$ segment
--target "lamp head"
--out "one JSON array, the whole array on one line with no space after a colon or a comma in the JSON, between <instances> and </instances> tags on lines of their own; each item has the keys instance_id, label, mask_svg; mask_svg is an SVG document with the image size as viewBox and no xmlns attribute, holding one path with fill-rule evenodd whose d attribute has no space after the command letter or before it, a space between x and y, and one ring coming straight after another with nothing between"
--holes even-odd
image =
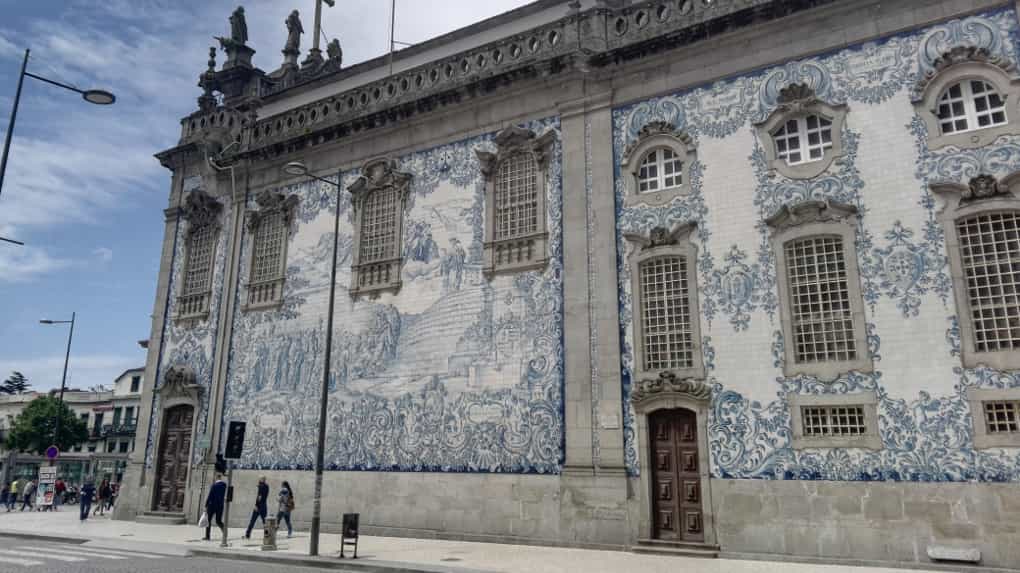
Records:
<instances>
[{"instance_id":1,"label":"lamp head","mask_svg":"<svg viewBox=\"0 0 1020 573\"><path fill-rule=\"evenodd\" d=\"M309 171L306 165L301 162L295 162L288 162L283 168L284 172L291 175L298 176L307 176Z\"/></svg>"},{"instance_id":2,"label":"lamp head","mask_svg":"<svg viewBox=\"0 0 1020 573\"><path fill-rule=\"evenodd\" d=\"M49 319L41 319L39 322L42 324L54 324L54 321Z\"/></svg>"},{"instance_id":3,"label":"lamp head","mask_svg":"<svg viewBox=\"0 0 1020 573\"><path fill-rule=\"evenodd\" d=\"M88 102L99 105L108 105L112 104L117 100L113 93L103 90L92 89L94 90L88 90L83 92L83 98Z\"/></svg>"}]
</instances>

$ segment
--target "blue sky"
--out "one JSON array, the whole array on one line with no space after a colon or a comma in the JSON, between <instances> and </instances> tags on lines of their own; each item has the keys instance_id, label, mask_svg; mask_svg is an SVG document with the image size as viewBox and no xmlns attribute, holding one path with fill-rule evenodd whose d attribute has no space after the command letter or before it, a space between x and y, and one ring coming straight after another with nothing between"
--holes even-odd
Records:
<instances>
[{"instance_id":1,"label":"blue sky","mask_svg":"<svg viewBox=\"0 0 1020 573\"><path fill-rule=\"evenodd\" d=\"M40 326L40 318L69 319L72 311L78 312L67 385L82 388L109 383L125 369L145 364L145 353L136 342L149 336L170 174L151 156L177 143L180 119L196 108L198 74L204 71L212 36L229 35L228 17L238 2L215 0L63 0L44 2L0 0L0 138L6 130L24 48L31 49L30 72L84 88L103 87L118 95L115 106L92 106L73 93L26 78L6 176L0 199L0 235L26 242L24 248L0 242L0 380L19 369L38 390L59 386L67 334L66 326ZM418 42L528 3L521 0L397 0L396 40ZM337 0L335 8L325 8L323 29L330 38L340 37L346 65L386 53L390 4L381 0ZM301 48L309 47L315 0L258 0L244 2L256 65L268 71L278 67L286 34L284 19L292 9L300 10L306 32Z\"/></svg>"}]
</instances>

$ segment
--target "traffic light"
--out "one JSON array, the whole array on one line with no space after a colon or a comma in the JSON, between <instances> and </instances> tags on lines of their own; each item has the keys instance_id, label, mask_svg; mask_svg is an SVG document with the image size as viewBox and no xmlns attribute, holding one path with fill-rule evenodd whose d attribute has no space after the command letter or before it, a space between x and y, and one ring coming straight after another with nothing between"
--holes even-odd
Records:
<instances>
[{"instance_id":1,"label":"traffic light","mask_svg":"<svg viewBox=\"0 0 1020 573\"><path fill-rule=\"evenodd\" d=\"M224 458L231 459L240 459L242 454L246 427L246 422L231 421L229 425L225 450L224 454Z\"/></svg>"}]
</instances>

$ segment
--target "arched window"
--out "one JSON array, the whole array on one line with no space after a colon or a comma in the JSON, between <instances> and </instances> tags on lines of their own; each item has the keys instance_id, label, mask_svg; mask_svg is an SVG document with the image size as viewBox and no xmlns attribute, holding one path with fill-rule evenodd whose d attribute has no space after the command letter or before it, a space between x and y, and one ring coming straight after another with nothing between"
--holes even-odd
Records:
<instances>
[{"instance_id":1,"label":"arched window","mask_svg":"<svg viewBox=\"0 0 1020 573\"><path fill-rule=\"evenodd\" d=\"M987 128L1007 124L1007 118L1005 102L992 84L980 79L969 79L954 84L944 91L938 101L937 115L941 133L945 135Z\"/></svg>"},{"instance_id":2,"label":"arched window","mask_svg":"<svg viewBox=\"0 0 1020 573\"><path fill-rule=\"evenodd\" d=\"M247 287L247 301L244 307L247 310L275 306L282 302L286 265L286 257L291 219L299 199L295 194L287 197L280 193L266 190L255 196L259 210L251 210L247 212L248 229L252 236L251 249L249 256L249 281Z\"/></svg>"},{"instance_id":3,"label":"arched window","mask_svg":"<svg viewBox=\"0 0 1020 573\"><path fill-rule=\"evenodd\" d=\"M777 157L783 160L789 165L794 165L823 160L826 150L832 149L832 121L824 116L814 114L789 119L773 132L773 136Z\"/></svg>"},{"instance_id":4,"label":"arched window","mask_svg":"<svg viewBox=\"0 0 1020 573\"><path fill-rule=\"evenodd\" d=\"M209 315L216 248L220 230L219 216L222 210L222 204L200 189L189 192L182 213L188 224L185 239L184 263L180 276L180 284L174 314L177 320L190 324L194 321L205 319Z\"/></svg>"},{"instance_id":5,"label":"arched window","mask_svg":"<svg viewBox=\"0 0 1020 573\"><path fill-rule=\"evenodd\" d=\"M659 147L648 152L644 157L639 167L637 177L639 193L653 192L678 187L683 184L683 159L670 147Z\"/></svg>"},{"instance_id":6,"label":"arched window","mask_svg":"<svg viewBox=\"0 0 1020 573\"><path fill-rule=\"evenodd\" d=\"M356 298L364 293L398 292L402 284L401 275L402 262L403 216L410 190L411 174L396 171L396 161L386 158L377 158L367 162L362 169L362 175L349 187L355 212L355 240L350 295Z\"/></svg>"}]
</instances>

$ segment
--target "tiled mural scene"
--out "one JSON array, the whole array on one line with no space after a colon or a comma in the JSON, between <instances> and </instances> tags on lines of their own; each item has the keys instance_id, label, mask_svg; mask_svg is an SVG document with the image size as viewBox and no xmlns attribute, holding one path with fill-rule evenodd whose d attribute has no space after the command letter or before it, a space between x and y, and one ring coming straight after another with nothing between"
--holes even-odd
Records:
<instances>
[{"instance_id":1,"label":"tiled mural scene","mask_svg":"<svg viewBox=\"0 0 1020 573\"><path fill-rule=\"evenodd\" d=\"M324 527L337 529L341 513L358 512L368 534L620 549L677 556L783 558L884 563L1020 566L1016 522L1020 515L1020 168L1020 4L993 0L846 0L538 1L384 58L341 67L339 45L299 63L295 45L275 72L256 68L244 39L228 41L200 78L199 109L182 120L179 145L156 155L173 175L147 366L146 444L133 457L121 519L193 521L200 513L233 422L247 423L243 450L231 461L239 505L247 506L261 476L322 494ZM298 511L295 524L318 532L318 519Z\"/></svg>"}]
</instances>

